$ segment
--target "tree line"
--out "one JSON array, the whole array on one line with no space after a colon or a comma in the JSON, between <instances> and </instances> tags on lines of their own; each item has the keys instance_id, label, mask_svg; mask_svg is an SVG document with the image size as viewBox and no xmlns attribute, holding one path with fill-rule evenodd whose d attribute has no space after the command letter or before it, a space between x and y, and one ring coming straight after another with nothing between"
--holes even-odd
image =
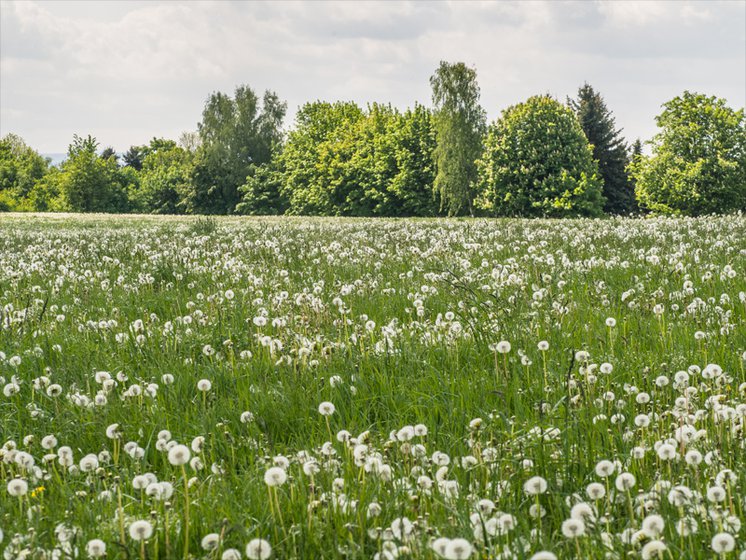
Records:
<instances>
[{"instance_id":1,"label":"tree line","mask_svg":"<svg viewBox=\"0 0 746 560\"><path fill-rule=\"evenodd\" d=\"M746 120L743 109L731 109L725 100L687 91L665 103L656 119L659 131L649 142L651 155L643 155L640 139L628 145L600 93L587 83L563 103L549 95L539 95L504 110L497 120L487 124L475 70L462 63L441 62L431 78L433 108L417 104L403 112L387 104L375 103L363 108L352 102L310 102L300 107L291 131L281 129L288 106L272 91L260 96L248 86L238 86L232 96L217 91L207 99L197 131L183 134L178 141L158 137L119 156L112 148L101 149L95 137L74 135L63 164L56 167L12 133L0 139L0 211L134 212L164 214L222 214L360 216L521 216L556 217L651 212L692 215L746 210Z\"/></svg>"}]
</instances>

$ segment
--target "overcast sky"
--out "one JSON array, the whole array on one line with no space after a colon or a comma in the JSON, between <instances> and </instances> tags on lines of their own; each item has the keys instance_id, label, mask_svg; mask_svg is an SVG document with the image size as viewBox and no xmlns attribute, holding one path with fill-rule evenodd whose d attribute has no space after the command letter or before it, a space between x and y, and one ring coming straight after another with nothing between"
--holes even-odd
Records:
<instances>
[{"instance_id":1,"label":"overcast sky","mask_svg":"<svg viewBox=\"0 0 746 560\"><path fill-rule=\"evenodd\" d=\"M652 137L661 103L686 89L727 98L731 106L744 107L746 96L746 1L677 2L673 1L469 3L463 2L370 3L98 2L13 2L0 0L0 134L17 133L41 153L65 152L73 133L90 134L121 152L156 135L177 139L182 131L195 130L206 97L215 90L229 92L244 82L259 92L271 88L288 102L288 127L299 104L316 99L390 102L401 109L419 102L430 105L429 77L440 60L463 61L477 68L484 106L491 121L507 107L534 94L549 93L562 100L586 80L602 93L628 139Z\"/></svg>"}]
</instances>

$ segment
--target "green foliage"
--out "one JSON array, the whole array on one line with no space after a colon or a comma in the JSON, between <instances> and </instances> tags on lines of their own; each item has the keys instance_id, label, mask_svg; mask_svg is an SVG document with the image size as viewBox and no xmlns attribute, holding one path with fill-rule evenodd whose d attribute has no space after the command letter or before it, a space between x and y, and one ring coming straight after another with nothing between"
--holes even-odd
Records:
<instances>
[{"instance_id":1,"label":"green foliage","mask_svg":"<svg viewBox=\"0 0 746 560\"><path fill-rule=\"evenodd\" d=\"M291 214L363 216L385 216L432 215L437 212L437 202L433 194L435 140L431 112L419 105L403 114L388 105L372 104L365 112L353 103L318 103L306 104L296 116L296 128L290 135L274 172L267 177L278 186L281 199L286 200ZM251 177L246 186L247 201L242 208L248 208L249 192L260 190L257 180ZM271 192L279 192L273 186Z\"/></svg>"},{"instance_id":2,"label":"green foliage","mask_svg":"<svg viewBox=\"0 0 746 560\"><path fill-rule=\"evenodd\" d=\"M128 174L121 174L115 159L111 157L105 159L95 154L98 144L95 138L89 136L85 138L75 135L73 141L68 150L68 157L62 165L60 173L54 178L60 199L53 204L56 208L77 212L127 212L129 208L127 192L135 178Z\"/></svg>"},{"instance_id":3,"label":"green foliage","mask_svg":"<svg viewBox=\"0 0 746 560\"><path fill-rule=\"evenodd\" d=\"M243 198L236 208L236 213L252 215L283 215L289 207L289 202L283 191L283 171L278 168L279 156L274 162L254 168L250 172L245 184L240 188Z\"/></svg>"},{"instance_id":4,"label":"green foliage","mask_svg":"<svg viewBox=\"0 0 746 560\"><path fill-rule=\"evenodd\" d=\"M335 208L335 203L341 198L340 193L346 189L345 177L341 170L343 163L351 157L350 134L349 129L353 128L357 121L363 118L363 112L356 104L340 102L335 103L316 102L305 104L296 115L296 127L289 135L281 157L284 179L283 191L290 203L289 214L328 215L343 214L343 209Z\"/></svg>"},{"instance_id":5,"label":"green foliage","mask_svg":"<svg viewBox=\"0 0 746 560\"><path fill-rule=\"evenodd\" d=\"M597 216L601 214L604 200L601 191L601 182L591 148L573 112L549 96L533 96L523 103L508 108L497 121L490 126L485 143L485 151L478 163L480 175L480 195L479 206L495 216Z\"/></svg>"},{"instance_id":6,"label":"green foliage","mask_svg":"<svg viewBox=\"0 0 746 560\"><path fill-rule=\"evenodd\" d=\"M36 183L44 177L49 167L48 161L27 145L18 135L8 134L0 140L0 211L21 210L33 209L29 197Z\"/></svg>"},{"instance_id":7,"label":"green foliage","mask_svg":"<svg viewBox=\"0 0 746 560\"><path fill-rule=\"evenodd\" d=\"M476 161L481 153L486 120L486 114L479 104L480 91L477 81L476 70L468 67L463 63L448 63L442 60L438 68L430 79L433 101L436 109L435 116L435 126L437 141L435 156L437 163L437 173L434 186L440 197L442 210L446 210L448 215L473 214L473 201L476 193L475 188L477 177Z\"/></svg>"},{"instance_id":8,"label":"green foliage","mask_svg":"<svg viewBox=\"0 0 746 560\"><path fill-rule=\"evenodd\" d=\"M627 175L626 168L628 161L627 149L620 130L616 129L615 121L602 96L586 83L578 91L577 100L569 99L568 103L576 115L585 134L593 149L593 157L598 163L600 175L603 181L603 193L606 199L603 211L614 214L629 214L637 209L634 192L634 187Z\"/></svg>"},{"instance_id":9,"label":"green foliage","mask_svg":"<svg viewBox=\"0 0 746 560\"><path fill-rule=\"evenodd\" d=\"M394 170L386 185L389 196L388 206L383 210L382 215L397 216L432 216L437 214L439 210L438 197L433 190L436 168L435 158L436 138L432 113L424 106L417 104L402 114L397 113L390 126L387 137L392 146Z\"/></svg>"},{"instance_id":10,"label":"green foliage","mask_svg":"<svg viewBox=\"0 0 746 560\"><path fill-rule=\"evenodd\" d=\"M189 191L192 171L192 155L172 141L154 138L149 146L141 148L140 153L144 155L140 175L140 185L134 196L138 208L148 213L161 214L170 214L185 213L182 201Z\"/></svg>"},{"instance_id":11,"label":"green foliage","mask_svg":"<svg viewBox=\"0 0 746 560\"><path fill-rule=\"evenodd\" d=\"M734 211L746 209L746 120L743 109L735 110L727 106L726 100L685 91L683 95L674 98L663 105L664 111L655 119L660 131L652 141L652 156L635 159L629 167L636 183L636 194L640 205L655 212L671 214L696 215Z\"/></svg>"},{"instance_id":12,"label":"green foliage","mask_svg":"<svg viewBox=\"0 0 746 560\"><path fill-rule=\"evenodd\" d=\"M586 83L566 108L550 97L534 97L505 111L487 132L475 70L462 64L442 62L430 80L435 110L417 104L403 113L387 104L374 103L364 109L352 102L312 102L301 107L286 142L281 128L287 105L268 90L261 99L248 86L237 87L232 97L216 91L207 100L197 132L184 132L178 142L155 137L147 145L131 146L120 159L112 147L100 151L96 138L74 136L65 162L56 168L12 133L0 140L0 211L140 212L162 214L213 214L363 216L428 216L484 213L503 216L597 216L603 211L618 214L646 211L693 215L746 209L746 140L744 111L727 108L725 101L687 92L667 103L657 121L662 131L653 140L653 156L645 158L639 141L628 149L601 95Z\"/></svg>"},{"instance_id":13,"label":"green foliage","mask_svg":"<svg viewBox=\"0 0 746 560\"><path fill-rule=\"evenodd\" d=\"M142 170L143 160L142 146L131 146L128 151L124 153L123 158L124 166L131 167L138 171Z\"/></svg>"},{"instance_id":14,"label":"green foliage","mask_svg":"<svg viewBox=\"0 0 746 560\"><path fill-rule=\"evenodd\" d=\"M113 147L109 146L103 150L101 154L101 158L105 160L108 159L114 159L115 163L119 164L118 163L119 157Z\"/></svg>"},{"instance_id":15,"label":"green foliage","mask_svg":"<svg viewBox=\"0 0 746 560\"><path fill-rule=\"evenodd\" d=\"M286 110L286 103L280 101L275 93L266 91L260 105L258 96L247 86L239 86L235 91L233 98L219 92L212 94L205 105L202 121L199 125L201 145L197 150L192 177L191 188L184 201L185 207L189 212L215 214L232 213L241 199L239 190L254 167L270 162L274 153L282 144L281 126Z\"/></svg>"}]
</instances>

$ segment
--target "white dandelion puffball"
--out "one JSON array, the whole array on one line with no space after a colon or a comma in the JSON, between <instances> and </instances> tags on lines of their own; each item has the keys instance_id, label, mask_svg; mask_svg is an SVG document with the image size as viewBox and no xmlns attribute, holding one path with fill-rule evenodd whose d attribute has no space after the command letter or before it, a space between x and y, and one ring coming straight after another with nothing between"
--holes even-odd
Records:
<instances>
[{"instance_id":1,"label":"white dandelion puffball","mask_svg":"<svg viewBox=\"0 0 746 560\"><path fill-rule=\"evenodd\" d=\"M606 460L602 460L597 463L595 469L596 475L602 478L606 478L612 474L615 469L615 465L610 461Z\"/></svg>"},{"instance_id":2,"label":"white dandelion puffball","mask_svg":"<svg viewBox=\"0 0 746 560\"><path fill-rule=\"evenodd\" d=\"M246 546L246 555L251 560L266 560L271 556L272 550L270 543L263 539L257 538L250 541Z\"/></svg>"},{"instance_id":3,"label":"white dandelion puffball","mask_svg":"<svg viewBox=\"0 0 746 560\"><path fill-rule=\"evenodd\" d=\"M535 495L542 494L546 492L548 487L547 482L545 479L539 476L534 476L525 482L524 487L524 492L529 495Z\"/></svg>"},{"instance_id":4,"label":"white dandelion puffball","mask_svg":"<svg viewBox=\"0 0 746 560\"><path fill-rule=\"evenodd\" d=\"M553 553L549 551L540 551L531 556L530 560L557 560L557 556Z\"/></svg>"},{"instance_id":5,"label":"white dandelion puffball","mask_svg":"<svg viewBox=\"0 0 746 560\"><path fill-rule=\"evenodd\" d=\"M467 560L472 554L473 548L470 542L462 538L451 539L445 547L445 558L448 560Z\"/></svg>"},{"instance_id":6,"label":"white dandelion puffball","mask_svg":"<svg viewBox=\"0 0 746 560\"><path fill-rule=\"evenodd\" d=\"M137 541L141 541L149 539L153 533L153 526L149 521L145 520L138 520L131 523L129 527L129 534L132 539Z\"/></svg>"},{"instance_id":7,"label":"white dandelion puffball","mask_svg":"<svg viewBox=\"0 0 746 560\"><path fill-rule=\"evenodd\" d=\"M21 479L13 479L8 482L7 486L7 490L9 495L15 497L21 497L27 494L28 490L28 484L25 480Z\"/></svg>"},{"instance_id":8,"label":"white dandelion puffball","mask_svg":"<svg viewBox=\"0 0 746 560\"><path fill-rule=\"evenodd\" d=\"M563 521L561 528L563 535L567 538L577 538L583 536L585 533L585 523L581 519L571 518Z\"/></svg>"},{"instance_id":9,"label":"white dandelion puffball","mask_svg":"<svg viewBox=\"0 0 746 560\"><path fill-rule=\"evenodd\" d=\"M181 444L177 444L170 449L168 453L168 459L170 463L175 466L180 466L184 465L189 462L191 457L191 453L189 449L186 445Z\"/></svg>"},{"instance_id":10,"label":"white dandelion puffball","mask_svg":"<svg viewBox=\"0 0 746 560\"><path fill-rule=\"evenodd\" d=\"M106 554L106 546L105 542L99 539L94 539L89 541L86 545L86 552L89 557L94 558L104 557Z\"/></svg>"},{"instance_id":11,"label":"white dandelion puffball","mask_svg":"<svg viewBox=\"0 0 746 560\"><path fill-rule=\"evenodd\" d=\"M665 526L665 521L660 515L652 514L644 518L642 522L642 532L653 539L662 533Z\"/></svg>"},{"instance_id":12,"label":"white dandelion puffball","mask_svg":"<svg viewBox=\"0 0 746 560\"><path fill-rule=\"evenodd\" d=\"M636 483L636 479L634 475L628 472L623 472L616 477L615 484L616 488L620 491L625 491L629 490L634 487Z\"/></svg>"},{"instance_id":13,"label":"white dandelion puffball","mask_svg":"<svg viewBox=\"0 0 746 560\"><path fill-rule=\"evenodd\" d=\"M264 480L267 485L271 487L280 486L286 482L287 478L287 473L283 468L275 466L276 467L271 467L265 472L264 476Z\"/></svg>"},{"instance_id":14,"label":"white dandelion puffball","mask_svg":"<svg viewBox=\"0 0 746 560\"><path fill-rule=\"evenodd\" d=\"M716 553L721 554L730 552L734 550L735 546L735 540L733 536L728 533L723 532L715 535L712 539L711 544L712 550Z\"/></svg>"},{"instance_id":15,"label":"white dandelion puffball","mask_svg":"<svg viewBox=\"0 0 746 560\"><path fill-rule=\"evenodd\" d=\"M221 560L241 560L241 554L239 550L234 548L228 548L223 552L221 556Z\"/></svg>"},{"instance_id":16,"label":"white dandelion puffball","mask_svg":"<svg viewBox=\"0 0 746 560\"><path fill-rule=\"evenodd\" d=\"M206 379L202 379L197 382L197 389L202 392L207 392L211 390L212 386L212 384L210 380Z\"/></svg>"},{"instance_id":17,"label":"white dandelion puffball","mask_svg":"<svg viewBox=\"0 0 746 560\"><path fill-rule=\"evenodd\" d=\"M210 551L216 549L220 542L220 538L219 534L215 533L210 533L201 538L201 545L202 549L206 551Z\"/></svg>"},{"instance_id":18,"label":"white dandelion puffball","mask_svg":"<svg viewBox=\"0 0 746 560\"><path fill-rule=\"evenodd\" d=\"M657 540L652 540L645 544L642 549L642 556L643 560L654 560L664 558L664 554L667 550L667 546L661 541Z\"/></svg>"},{"instance_id":19,"label":"white dandelion puffball","mask_svg":"<svg viewBox=\"0 0 746 560\"><path fill-rule=\"evenodd\" d=\"M336 411L334 404L330 402L326 401L321 403L318 408L319 413L323 416L331 416Z\"/></svg>"}]
</instances>

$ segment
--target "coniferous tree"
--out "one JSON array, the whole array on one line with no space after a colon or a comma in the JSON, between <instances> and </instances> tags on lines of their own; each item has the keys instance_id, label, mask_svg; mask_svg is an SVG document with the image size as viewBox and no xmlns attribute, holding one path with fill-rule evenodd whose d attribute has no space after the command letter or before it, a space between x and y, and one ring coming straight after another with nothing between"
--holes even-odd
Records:
<instances>
[{"instance_id":1,"label":"coniferous tree","mask_svg":"<svg viewBox=\"0 0 746 560\"><path fill-rule=\"evenodd\" d=\"M144 155L142 146L131 146L128 151L124 153L123 157L123 161L125 166L131 167L138 171L142 170Z\"/></svg>"},{"instance_id":2,"label":"coniferous tree","mask_svg":"<svg viewBox=\"0 0 746 560\"><path fill-rule=\"evenodd\" d=\"M621 129L616 129L615 120L600 94L586 83L578 91L578 99L568 99L568 103L575 113L588 140L593 145L593 156L598 162L600 175L603 181L603 193L606 199L604 211L614 214L628 214L636 210L634 189L629 180L626 170L628 162L627 148L621 134Z\"/></svg>"}]
</instances>

